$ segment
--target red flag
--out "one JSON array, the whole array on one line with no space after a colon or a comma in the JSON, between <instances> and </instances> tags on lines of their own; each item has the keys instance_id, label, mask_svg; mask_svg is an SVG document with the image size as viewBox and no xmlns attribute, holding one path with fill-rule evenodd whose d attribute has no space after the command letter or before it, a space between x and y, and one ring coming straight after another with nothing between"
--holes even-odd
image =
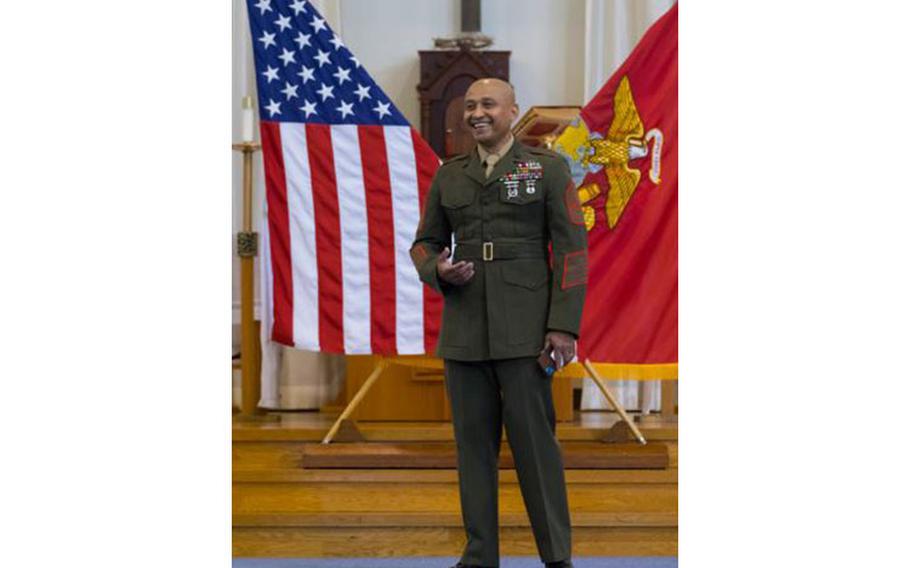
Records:
<instances>
[{"instance_id":1,"label":"red flag","mask_svg":"<svg viewBox=\"0 0 910 568\"><path fill-rule=\"evenodd\" d=\"M555 149L568 158L578 190L588 231L589 271L586 299L578 349L580 360L617 365L615 378L670 378L676 376L677 341L677 116L677 4L649 29L629 57L583 109L579 120L568 127L556 142Z\"/></svg>"}]
</instances>

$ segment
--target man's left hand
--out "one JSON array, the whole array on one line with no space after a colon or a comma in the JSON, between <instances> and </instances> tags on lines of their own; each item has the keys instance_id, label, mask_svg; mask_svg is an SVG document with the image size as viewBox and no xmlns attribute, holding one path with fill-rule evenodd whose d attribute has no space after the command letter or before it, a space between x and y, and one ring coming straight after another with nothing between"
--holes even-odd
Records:
<instances>
[{"instance_id":1,"label":"man's left hand","mask_svg":"<svg viewBox=\"0 0 910 568\"><path fill-rule=\"evenodd\" d=\"M549 331L546 335L543 349L543 353L552 350L552 357L556 365L557 370L569 363L575 356L575 340L572 335L564 332L556 331Z\"/></svg>"}]
</instances>

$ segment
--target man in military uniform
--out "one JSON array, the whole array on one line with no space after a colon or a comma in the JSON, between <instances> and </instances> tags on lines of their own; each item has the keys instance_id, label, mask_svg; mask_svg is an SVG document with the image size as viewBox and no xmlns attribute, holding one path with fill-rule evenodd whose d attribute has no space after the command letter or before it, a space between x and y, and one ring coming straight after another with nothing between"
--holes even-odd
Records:
<instances>
[{"instance_id":1,"label":"man in military uniform","mask_svg":"<svg viewBox=\"0 0 910 568\"><path fill-rule=\"evenodd\" d=\"M498 522L498 462L503 423L513 455L521 490L541 559L550 568L571 568L571 529L560 446L556 438L551 375L537 362L542 353L551 354L556 367L572 360L581 317L587 272L586 232L578 197L564 160L548 150L527 147L514 140L509 128L519 114L512 85L498 79L481 79L472 84L465 96L464 122L478 144L470 154L452 158L438 169L430 190L410 255L423 281L443 295L445 305L437 355L445 360L445 381L451 404L457 449L460 495L467 542L457 567L496 567L499 563ZM454 235L454 259L450 259L450 246Z\"/></svg>"}]
</instances>

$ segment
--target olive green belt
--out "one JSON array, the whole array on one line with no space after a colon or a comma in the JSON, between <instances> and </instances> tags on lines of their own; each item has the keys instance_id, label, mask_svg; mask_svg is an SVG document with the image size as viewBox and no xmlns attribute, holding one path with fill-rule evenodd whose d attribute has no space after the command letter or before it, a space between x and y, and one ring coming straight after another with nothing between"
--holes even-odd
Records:
<instances>
[{"instance_id":1,"label":"olive green belt","mask_svg":"<svg viewBox=\"0 0 910 568\"><path fill-rule=\"evenodd\" d=\"M500 243L490 242L478 243L467 242L457 243L454 256L456 260L481 260L486 261L516 259L546 259L548 253L547 248L540 242L514 243Z\"/></svg>"}]
</instances>

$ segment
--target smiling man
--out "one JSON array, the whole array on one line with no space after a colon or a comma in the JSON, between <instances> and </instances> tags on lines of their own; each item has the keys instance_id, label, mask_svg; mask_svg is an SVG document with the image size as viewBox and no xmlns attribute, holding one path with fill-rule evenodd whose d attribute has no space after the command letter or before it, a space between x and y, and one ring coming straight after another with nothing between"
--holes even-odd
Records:
<instances>
[{"instance_id":1,"label":"smiling man","mask_svg":"<svg viewBox=\"0 0 910 568\"><path fill-rule=\"evenodd\" d=\"M512 86L496 78L474 81L465 95L464 124L478 144L471 153L450 159L437 170L410 255L423 281L445 296L445 305L437 355L444 359L446 387L450 398L457 449L460 495L467 542L458 567L498 567L498 461L504 424L513 454L521 490L541 558L548 568L571 568L571 530L561 454L556 436L551 376L539 362L552 355L556 368L572 359L581 318L587 273L586 232L578 198L566 164L555 152L524 146L513 139L510 129L519 112ZM455 242L454 255L449 254L453 235Z\"/></svg>"}]
</instances>

